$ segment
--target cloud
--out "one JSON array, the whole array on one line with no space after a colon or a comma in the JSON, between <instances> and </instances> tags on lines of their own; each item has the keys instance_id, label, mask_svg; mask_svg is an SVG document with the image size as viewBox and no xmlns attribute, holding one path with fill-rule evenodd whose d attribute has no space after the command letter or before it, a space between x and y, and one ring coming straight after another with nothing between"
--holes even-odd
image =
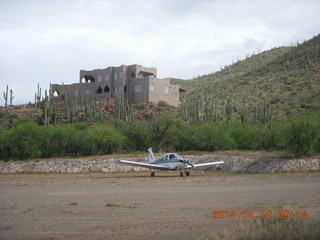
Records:
<instances>
[{"instance_id":1,"label":"cloud","mask_svg":"<svg viewBox=\"0 0 320 240\"><path fill-rule=\"evenodd\" d=\"M299 40L308 39L319 33L318 11L320 13L320 4L316 0L302 1L289 0L281 1L270 0L266 2L237 0L201 0L197 1L159 0L152 1L142 0L131 1L127 0L112 1L108 0L58 0L54 1L42 0L22 0L10 1L0 0L0 67L2 78L0 82L0 91L8 84L15 92L15 103L24 103L32 100L38 82L46 89L50 83L67 83L78 82L79 69L90 69L138 63L147 66L157 67L159 77L176 77L186 79L218 70L220 66L224 66L239 58L244 58L246 54L269 49L275 46L289 45Z\"/></svg>"}]
</instances>

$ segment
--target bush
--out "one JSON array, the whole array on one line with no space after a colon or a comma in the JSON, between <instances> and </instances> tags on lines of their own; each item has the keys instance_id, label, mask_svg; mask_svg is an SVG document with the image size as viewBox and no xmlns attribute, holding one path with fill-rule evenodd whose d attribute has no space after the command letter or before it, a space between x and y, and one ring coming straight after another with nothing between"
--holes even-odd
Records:
<instances>
[{"instance_id":1,"label":"bush","mask_svg":"<svg viewBox=\"0 0 320 240\"><path fill-rule=\"evenodd\" d=\"M10 158L10 130L0 130L0 159L7 160L11 159Z\"/></svg>"},{"instance_id":2,"label":"bush","mask_svg":"<svg viewBox=\"0 0 320 240\"><path fill-rule=\"evenodd\" d=\"M51 129L51 145L53 153L53 155L59 155L62 157L66 156L67 153L72 153L71 150L71 140L74 136L75 132L74 128L70 125L64 124L60 124L53 127L50 127L49 130Z\"/></svg>"},{"instance_id":3,"label":"bush","mask_svg":"<svg viewBox=\"0 0 320 240\"><path fill-rule=\"evenodd\" d=\"M170 105L165 101L161 100L158 102L158 106L161 107L167 107Z\"/></svg>"},{"instance_id":4,"label":"bush","mask_svg":"<svg viewBox=\"0 0 320 240\"><path fill-rule=\"evenodd\" d=\"M88 130L88 141L90 141L95 145L95 149L97 154L110 154L115 150L122 144L125 142L125 138L113 125L105 124L98 124L100 125L91 126Z\"/></svg>"},{"instance_id":5,"label":"bush","mask_svg":"<svg viewBox=\"0 0 320 240\"><path fill-rule=\"evenodd\" d=\"M256 150L260 149L261 139L261 132L259 128L260 127L249 125L243 125L238 121L237 121L232 124L231 129L231 136L234 140L236 144L238 149L243 150Z\"/></svg>"},{"instance_id":6,"label":"bush","mask_svg":"<svg viewBox=\"0 0 320 240\"><path fill-rule=\"evenodd\" d=\"M231 136L227 125L223 123L207 122L197 127L197 131L195 133L195 145L197 150L207 151L214 152L212 151L233 149L237 146L234 140Z\"/></svg>"},{"instance_id":7,"label":"bush","mask_svg":"<svg viewBox=\"0 0 320 240\"><path fill-rule=\"evenodd\" d=\"M9 157L16 159L31 159L40 158L42 154L41 149L41 138L40 127L33 123L25 123L18 126L10 131L10 137L9 142L10 150Z\"/></svg>"},{"instance_id":8,"label":"bush","mask_svg":"<svg viewBox=\"0 0 320 240\"><path fill-rule=\"evenodd\" d=\"M131 149L135 151L141 151L145 152L148 147L150 147L151 133L150 125L146 122L145 122L138 120L134 120L131 124L130 123L124 131L125 136L126 135L127 139L126 143L130 148Z\"/></svg>"},{"instance_id":9,"label":"bush","mask_svg":"<svg viewBox=\"0 0 320 240\"><path fill-rule=\"evenodd\" d=\"M287 126L287 148L290 152L294 153L296 157L305 156L309 156L316 152L318 145L320 127L319 123L320 119L319 116L312 114L306 114L293 118Z\"/></svg>"},{"instance_id":10,"label":"bush","mask_svg":"<svg viewBox=\"0 0 320 240\"><path fill-rule=\"evenodd\" d=\"M177 131L175 136L174 137L174 142L173 144L176 151L183 151L196 150L195 141L196 126L193 124L180 123L177 127Z\"/></svg>"}]
</instances>

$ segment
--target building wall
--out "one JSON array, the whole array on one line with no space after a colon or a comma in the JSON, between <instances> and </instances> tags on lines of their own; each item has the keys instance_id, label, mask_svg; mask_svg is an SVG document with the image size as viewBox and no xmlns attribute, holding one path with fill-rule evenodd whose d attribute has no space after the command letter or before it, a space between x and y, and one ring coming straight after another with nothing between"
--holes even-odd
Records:
<instances>
[{"instance_id":1,"label":"building wall","mask_svg":"<svg viewBox=\"0 0 320 240\"><path fill-rule=\"evenodd\" d=\"M179 86L175 85L171 85L169 79L163 79L151 78L149 84L149 101L152 102L158 103L160 101L164 101L171 105L178 106L179 102L180 104L179 97Z\"/></svg>"},{"instance_id":2,"label":"building wall","mask_svg":"<svg viewBox=\"0 0 320 240\"><path fill-rule=\"evenodd\" d=\"M84 96L91 96L95 98L115 98L123 92L130 102L136 103L145 101L148 102L158 102L162 100L172 105L178 106L179 102L179 86L171 85L169 79L157 79L157 68L147 68L137 64L128 66L124 65L117 67L109 67L105 69L95 69L90 71L80 70L80 78L78 83L66 85L52 84L52 93L56 93L52 97L53 101L57 102L61 101L61 95L63 92L73 98Z\"/></svg>"}]
</instances>

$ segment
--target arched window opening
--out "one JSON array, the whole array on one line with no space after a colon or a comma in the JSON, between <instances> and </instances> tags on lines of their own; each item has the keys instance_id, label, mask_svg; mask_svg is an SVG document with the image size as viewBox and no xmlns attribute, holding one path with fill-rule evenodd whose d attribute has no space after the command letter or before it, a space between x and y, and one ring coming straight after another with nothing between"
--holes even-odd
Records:
<instances>
[{"instance_id":1,"label":"arched window opening","mask_svg":"<svg viewBox=\"0 0 320 240\"><path fill-rule=\"evenodd\" d=\"M56 88L55 91L53 93L53 97L59 97L59 92Z\"/></svg>"},{"instance_id":2,"label":"arched window opening","mask_svg":"<svg viewBox=\"0 0 320 240\"><path fill-rule=\"evenodd\" d=\"M97 94L101 94L102 92L102 88L99 86L97 90Z\"/></svg>"},{"instance_id":3,"label":"arched window opening","mask_svg":"<svg viewBox=\"0 0 320 240\"><path fill-rule=\"evenodd\" d=\"M86 83L88 83L95 82L95 78L91 75L85 75L83 78Z\"/></svg>"},{"instance_id":4,"label":"arched window opening","mask_svg":"<svg viewBox=\"0 0 320 240\"><path fill-rule=\"evenodd\" d=\"M109 93L110 91L110 89L107 84L104 89L104 93Z\"/></svg>"}]
</instances>

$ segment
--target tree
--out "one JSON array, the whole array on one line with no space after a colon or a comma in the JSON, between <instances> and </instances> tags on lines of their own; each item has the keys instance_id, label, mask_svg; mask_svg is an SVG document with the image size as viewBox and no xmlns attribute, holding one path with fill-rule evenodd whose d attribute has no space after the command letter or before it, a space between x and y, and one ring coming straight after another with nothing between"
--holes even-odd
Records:
<instances>
[{"instance_id":1,"label":"tree","mask_svg":"<svg viewBox=\"0 0 320 240\"><path fill-rule=\"evenodd\" d=\"M167 113L161 116L158 116L152 119L151 124L152 141L152 145L157 152L161 148L162 148L166 140L168 141L170 137L173 138L172 133L171 131L175 124L176 116L176 115L171 112L167 112Z\"/></svg>"},{"instance_id":2,"label":"tree","mask_svg":"<svg viewBox=\"0 0 320 240\"><path fill-rule=\"evenodd\" d=\"M147 148L150 147L151 133L150 124L147 124L149 123L138 120L134 120L131 124L127 125L126 130L125 128L124 132L127 138L127 144L131 149L141 151L146 151Z\"/></svg>"}]
</instances>

